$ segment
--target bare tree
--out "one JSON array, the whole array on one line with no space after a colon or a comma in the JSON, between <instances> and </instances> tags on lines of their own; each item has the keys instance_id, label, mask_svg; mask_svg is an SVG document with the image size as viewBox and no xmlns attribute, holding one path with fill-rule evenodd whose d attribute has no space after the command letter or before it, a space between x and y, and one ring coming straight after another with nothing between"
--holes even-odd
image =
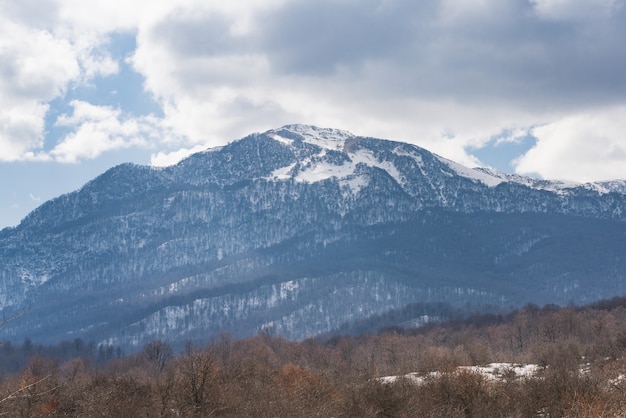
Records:
<instances>
[{"instance_id":1,"label":"bare tree","mask_svg":"<svg viewBox=\"0 0 626 418\"><path fill-rule=\"evenodd\" d=\"M214 381L217 371L213 361L211 353L207 350L195 350L189 342L185 349L185 353L179 360L178 387L182 396L182 403L184 407L190 407L193 415L198 415L207 416L209 411L215 407L214 390Z\"/></svg>"},{"instance_id":2,"label":"bare tree","mask_svg":"<svg viewBox=\"0 0 626 418\"><path fill-rule=\"evenodd\" d=\"M143 351L145 358L150 362L155 365L159 373L162 373L165 367L168 362L173 356L173 352L172 348L170 344L160 339L149 342L144 346Z\"/></svg>"}]
</instances>

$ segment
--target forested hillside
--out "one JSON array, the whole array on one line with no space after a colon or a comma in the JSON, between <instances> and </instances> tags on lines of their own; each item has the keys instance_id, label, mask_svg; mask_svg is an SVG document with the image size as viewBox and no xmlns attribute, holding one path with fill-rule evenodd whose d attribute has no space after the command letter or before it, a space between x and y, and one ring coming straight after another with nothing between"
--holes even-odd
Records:
<instances>
[{"instance_id":1,"label":"forested hillside","mask_svg":"<svg viewBox=\"0 0 626 418\"><path fill-rule=\"evenodd\" d=\"M420 303L511 309L529 303L582 304L626 293L626 196L621 191L623 182L579 185L545 181L464 167L411 144L357 136L341 130L292 125L239 139L226 146L194 154L173 167L158 169L127 164L112 168L77 191L42 204L16 227L0 230L0 309L8 317L30 306L30 313L0 329L0 338L19 342L27 337L50 344L77 338L136 350L156 338L176 344L191 338L197 345L225 330L241 339L267 329L294 341L360 325ZM440 311L424 309L401 322L417 323L425 316L441 316Z\"/></svg>"},{"instance_id":2,"label":"forested hillside","mask_svg":"<svg viewBox=\"0 0 626 418\"><path fill-rule=\"evenodd\" d=\"M622 416L626 413L626 298L617 298L582 307L530 306L507 315L484 315L406 330L388 328L377 333L356 337L338 336L294 342L264 333L240 341L222 333L207 346L197 347L189 343L177 354L168 343L158 340L146 344L142 352L100 365L84 356L65 361L34 354L26 367L17 372L3 375L0 381L0 415L27 417L82 416L175 417L182 416L265 417L269 416L404 417L581 417ZM483 365L495 362L500 364L497 374L487 375L460 366ZM534 365L534 374L515 375L515 365ZM382 376L402 376L409 373L420 379L399 378L382 380ZM25 350L24 346L13 346L13 350Z\"/></svg>"}]
</instances>

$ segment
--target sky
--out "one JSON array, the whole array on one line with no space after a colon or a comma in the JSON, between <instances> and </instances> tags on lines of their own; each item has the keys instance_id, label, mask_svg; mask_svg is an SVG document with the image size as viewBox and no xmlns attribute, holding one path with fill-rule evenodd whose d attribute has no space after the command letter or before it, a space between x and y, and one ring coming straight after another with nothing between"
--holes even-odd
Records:
<instances>
[{"instance_id":1,"label":"sky","mask_svg":"<svg viewBox=\"0 0 626 418\"><path fill-rule=\"evenodd\" d=\"M212 0L0 0L0 228L13 226L44 201L76 189L114 165L126 162L162 166L174 163L192 153L287 124L298 123L348 130L355 134L410 142L470 167L479 166L541 178L584 182L626 178L626 7L621 0Z\"/></svg>"}]
</instances>

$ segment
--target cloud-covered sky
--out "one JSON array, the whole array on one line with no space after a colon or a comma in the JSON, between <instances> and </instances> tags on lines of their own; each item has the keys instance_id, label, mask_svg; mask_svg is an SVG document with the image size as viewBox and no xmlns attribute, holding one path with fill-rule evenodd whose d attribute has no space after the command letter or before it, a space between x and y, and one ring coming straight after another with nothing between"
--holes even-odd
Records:
<instances>
[{"instance_id":1,"label":"cloud-covered sky","mask_svg":"<svg viewBox=\"0 0 626 418\"><path fill-rule=\"evenodd\" d=\"M626 177L626 7L623 0L241 0L234 1L190 0L183 2L168 0L0 0L0 227L14 225L42 201L77 188L111 166L125 161L158 165L170 164L190 153L292 122L347 129L352 133L411 142L468 166L489 166L504 171L546 178L585 182Z\"/></svg>"}]
</instances>

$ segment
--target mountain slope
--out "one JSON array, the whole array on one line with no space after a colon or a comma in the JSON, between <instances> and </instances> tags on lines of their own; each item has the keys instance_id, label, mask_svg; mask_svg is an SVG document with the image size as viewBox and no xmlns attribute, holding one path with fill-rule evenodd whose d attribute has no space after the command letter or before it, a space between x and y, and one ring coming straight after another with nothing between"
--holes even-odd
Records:
<instances>
[{"instance_id":1,"label":"mountain slope","mask_svg":"<svg viewBox=\"0 0 626 418\"><path fill-rule=\"evenodd\" d=\"M134 346L156 337L173 339L204 338L223 329L244 336L269 327L291 338L302 338L337 328L340 324L421 301L504 305L582 302L626 292L626 199L623 182L586 185L553 183L460 166L413 145L351 135L344 131L292 125L260 134L254 134L225 146L194 155L169 168L157 169L127 164L113 168L76 191L43 204L15 227L0 231L0 305L10 312L31 304L31 312L1 331L4 337L55 340L78 336Z\"/></svg>"}]
</instances>

